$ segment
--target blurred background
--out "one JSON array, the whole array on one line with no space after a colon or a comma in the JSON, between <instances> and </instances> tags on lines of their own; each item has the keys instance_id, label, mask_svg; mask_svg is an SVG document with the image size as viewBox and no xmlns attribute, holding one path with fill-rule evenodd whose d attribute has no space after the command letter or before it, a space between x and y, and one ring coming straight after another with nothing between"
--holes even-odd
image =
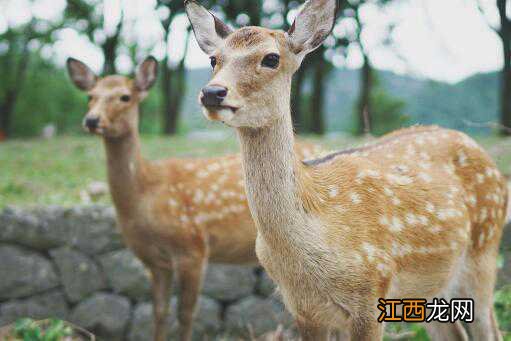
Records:
<instances>
[{"instance_id":1,"label":"blurred background","mask_svg":"<svg viewBox=\"0 0 511 341\"><path fill-rule=\"evenodd\" d=\"M378 135L404 125L433 123L482 135L498 131L510 135L511 116L511 23L505 15L510 3L505 0L340 0L339 16L333 34L320 49L310 56L295 78L293 89L293 113L297 131L301 133L326 134L340 132L357 134L370 133ZM182 1L124 0L0 0L0 138L33 137L45 133L75 134L80 132L80 121L85 108L85 96L74 89L68 81L64 68L66 58L71 56L86 62L100 75L115 73L130 74L138 62L150 53L161 61L160 82L144 105L141 130L145 134L181 134L206 127L212 129L200 116L196 98L198 91L209 76L209 60L199 49L184 13ZM201 2L233 26L259 25L286 30L290 25L302 2L286 0L249 1L237 0L209 0Z\"/></svg>"}]
</instances>

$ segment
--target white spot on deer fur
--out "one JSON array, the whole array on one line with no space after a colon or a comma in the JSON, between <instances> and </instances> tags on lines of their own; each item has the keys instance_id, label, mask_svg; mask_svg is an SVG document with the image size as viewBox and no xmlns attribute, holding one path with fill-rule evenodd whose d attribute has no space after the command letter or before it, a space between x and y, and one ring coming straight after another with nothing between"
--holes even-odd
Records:
<instances>
[{"instance_id":1,"label":"white spot on deer fur","mask_svg":"<svg viewBox=\"0 0 511 341\"><path fill-rule=\"evenodd\" d=\"M483 222L487 219L488 215L488 212L486 207L482 207L484 208L481 208L479 218L479 222Z\"/></svg>"},{"instance_id":2,"label":"white spot on deer fur","mask_svg":"<svg viewBox=\"0 0 511 341\"><path fill-rule=\"evenodd\" d=\"M373 245L366 242L365 241L362 245L362 247L366 254L369 261L371 262L375 259L374 258L376 252L376 248Z\"/></svg>"},{"instance_id":3,"label":"white spot on deer fur","mask_svg":"<svg viewBox=\"0 0 511 341\"><path fill-rule=\"evenodd\" d=\"M402 230L404 226L403 225L402 221L397 217L393 217L391 223L389 227L391 231L396 232L398 232Z\"/></svg>"},{"instance_id":4,"label":"white spot on deer fur","mask_svg":"<svg viewBox=\"0 0 511 341\"><path fill-rule=\"evenodd\" d=\"M174 208L178 206L178 202L173 198L170 198L168 201L169 206L173 207Z\"/></svg>"},{"instance_id":5,"label":"white spot on deer fur","mask_svg":"<svg viewBox=\"0 0 511 341\"><path fill-rule=\"evenodd\" d=\"M433 179L432 178L429 174L423 172L419 172L417 176L422 180L425 182L429 183L432 182Z\"/></svg>"},{"instance_id":6,"label":"white spot on deer fur","mask_svg":"<svg viewBox=\"0 0 511 341\"><path fill-rule=\"evenodd\" d=\"M190 171L194 170L195 167L194 164L190 163L186 163L184 166L184 169L188 171Z\"/></svg>"},{"instance_id":7,"label":"white spot on deer fur","mask_svg":"<svg viewBox=\"0 0 511 341\"><path fill-rule=\"evenodd\" d=\"M421 152L419 155L419 157L425 161L428 161L432 158L425 152Z\"/></svg>"},{"instance_id":8,"label":"white spot on deer fur","mask_svg":"<svg viewBox=\"0 0 511 341\"><path fill-rule=\"evenodd\" d=\"M393 166L394 169L401 173L405 173L409 171L409 167L405 165L399 164L401 165L397 165Z\"/></svg>"},{"instance_id":9,"label":"white spot on deer fur","mask_svg":"<svg viewBox=\"0 0 511 341\"><path fill-rule=\"evenodd\" d=\"M201 170L196 173L198 178L204 178L208 177L209 173L208 172L204 170Z\"/></svg>"},{"instance_id":10,"label":"white spot on deer fur","mask_svg":"<svg viewBox=\"0 0 511 341\"><path fill-rule=\"evenodd\" d=\"M416 225L418 222L418 220L414 213L407 213L405 219L407 224L412 225Z\"/></svg>"},{"instance_id":11,"label":"white spot on deer fur","mask_svg":"<svg viewBox=\"0 0 511 341\"><path fill-rule=\"evenodd\" d=\"M394 196L394 192L389 188L388 187L384 187L383 189L385 194L388 196Z\"/></svg>"},{"instance_id":12,"label":"white spot on deer fur","mask_svg":"<svg viewBox=\"0 0 511 341\"><path fill-rule=\"evenodd\" d=\"M221 169L221 167L219 163L213 163L209 165L208 164L207 169L208 171L213 172L217 171Z\"/></svg>"},{"instance_id":13,"label":"white spot on deer fur","mask_svg":"<svg viewBox=\"0 0 511 341\"><path fill-rule=\"evenodd\" d=\"M189 223L189 217L186 215L181 215L180 218L181 223L185 224Z\"/></svg>"},{"instance_id":14,"label":"white spot on deer fur","mask_svg":"<svg viewBox=\"0 0 511 341\"><path fill-rule=\"evenodd\" d=\"M427 212L432 213L435 211L435 206L430 202L426 202L425 207Z\"/></svg>"},{"instance_id":15,"label":"white spot on deer fur","mask_svg":"<svg viewBox=\"0 0 511 341\"><path fill-rule=\"evenodd\" d=\"M415 139L417 140L415 140L418 145L423 145L425 143L424 138L425 137L420 136Z\"/></svg>"},{"instance_id":16,"label":"white spot on deer fur","mask_svg":"<svg viewBox=\"0 0 511 341\"><path fill-rule=\"evenodd\" d=\"M204 194L202 190L200 189L196 189L193 199L192 199L195 204L200 204L202 201L204 197Z\"/></svg>"},{"instance_id":17,"label":"white spot on deer fur","mask_svg":"<svg viewBox=\"0 0 511 341\"><path fill-rule=\"evenodd\" d=\"M457 211L453 209L439 209L437 215L438 219L444 221L450 218L452 218L458 215L458 211Z\"/></svg>"},{"instance_id":18,"label":"white spot on deer fur","mask_svg":"<svg viewBox=\"0 0 511 341\"><path fill-rule=\"evenodd\" d=\"M476 176L477 183L482 184L484 181L484 175L480 173L477 173Z\"/></svg>"},{"instance_id":19,"label":"white spot on deer fur","mask_svg":"<svg viewBox=\"0 0 511 341\"><path fill-rule=\"evenodd\" d=\"M211 187L210 187L213 192L215 192L219 190L219 186L216 184L212 184Z\"/></svg>"},{"instance_id":20,"label":"white spot on deer fur","mask_svg":"<svg viewBox=\"0 0 511 341\"><path fill-rule=\"evenodd\" d=\"M429 229L432 233L436 233L435 234L440 232L442 230L441 226L437 225L434 225L430 227Z\"/></svg>"},{"instance_id":21,"label":"white spot on deer fur","mask_svg":"<svg viewBox=\"0 0 511 341\"><path fill-rule=\"evenodd\" d=\"M446 172L450 175L454 175L455 171L455 170L454 166L450 163L443 166L443 167Z\"/></svg>"},{"instance_id":22,"label":"white spot on deer fur","mask_svg":"<svg viewBox=\"0 0 511 341\"><path fill-rule=\"evenodd\" d=\"M338 193L338 191L337 187L333 186L330 186L329 189L329 197L332 198L336 197Z\"/></svg>"},{"instance_id":23,"label":"white spot on deer fur","mask_svg":"<svg viewBox=\"0 0 511 341\"><path fill-rule=\"evenodd\" d=\"M470 194L467 198L467 200L470 206L475 207L477 203L477 199L475 195L474 194Z\"/></svg>"},{"instance_id":24,"label":"white spot on deer fur","mask_svg":"<svg viewBox=\"0 0 511 341\"><path fill-rule=\"evenodd\" d=\"M428 225L429 221L429 219L425 216L421 215L417 215L417 218L420 224L425 226Z\"/></svg>"},{"instance_id":25,"label":"white spot on deer fur","mask_svg":"<svg viewBox=\"0 0 511 341\"><path fill-rule=\"evenodd\" d=\"M484 242L485 237L483 232L481 232L478 239L479 246L482 246Z\"/></svg>"},{"instance_id":26,"label":"white spot on deer fur","mask_svg":"<svg viewBox=\"0 0 511 341\"><path fill-rule=\"evenodd\" d=\"M388 180L399 185L408 185L412 183L413 183L413 179L407 176L404 176L392 174L387 174L386 176Z\"/></svg>"},{"instance_id":27,"label":"white spot on deer fur","mask_svg":"<svg viewBox=\"0 0 511 341\"><path fill-rule=\"evenodd\" d=\"M377 269L382 275L386 275L387 274L389 270L386 264L382 263L378 263L376 269L377 267Z\"/></svg>"},{"instance_id":28,"label":"white spot on deer fur","mask_svg":"<svg viewBox=\"0 0 511 341\"><path fill-rule=\"evenodd\" d=\"M361 201L360 196L356 193L351 193L350 196L351 200L354 204L358 204L362 202Z\"/></svg>"},{"instance_id":29,"label":"white spot on deer fur","mask_svg":"<svg viewBox=\"0 0 511 341\"><path fill-rule=\"evenodd\" d=\"M431 165L432 167L431 163L427 162L419 162L419 167L423 169L427 170L431 169Z\"/></svg>"}]
</instances>

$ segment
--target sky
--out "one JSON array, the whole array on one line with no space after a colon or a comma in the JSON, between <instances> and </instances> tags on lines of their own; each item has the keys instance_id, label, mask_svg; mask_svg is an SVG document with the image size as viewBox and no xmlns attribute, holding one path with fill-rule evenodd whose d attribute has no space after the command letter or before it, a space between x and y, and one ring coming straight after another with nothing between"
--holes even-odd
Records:
<instances>
[{"instance_id":1,"label":"sky","mask_svg":"<svg viewBox=\"0 0 511 341\"><path fill-rule=\"evenodd\" d=\"M489 27L487 23L496 24L498 18L495 7L495 0L480 0L486 15L482 16L477 7L477 0L397 0L393 5L381 10L373 6L366 6L361 14L365 28L362 37L374 67L423 78L429 78L441 81L456 82L477 73L494 71L502 67L501 45L497 36ZM163 33L158 19L168 13L155 10L155 0L105 0L103 11L105 18L107 33L114 28L119 19L121 1L125 12L127 22L123 35L129 41L138 41L140 48L137 55L140 59L150 53L161 59L167 47L163 43ZM101 52L81 33L73 29L64 29L58 33L58 40L52 48L45 48L42 52L62 66L67 57L71 56L84 61L95 71L100 71L103 62ZM62 15L65 5L65 0L35 0L32 6L29 0L0 0L0 33L10 25L16 25L28 21L33 16L49 20L55 19ZM183 36L188 24L187 19L184 15L176 19L173 25L168 47L171 55L175 58L181 56L184 50ZM185 64L190 68L209 67L209 59L199 48L193 36L189 46L189 54ZM333 60L338 67L357 68L361 65L361 55L357 49L351 49L346 59L338 57ZM393 39L394 43L392 49L381 44L382 33L389 22L394 23ZM116 63L120 71L129 72L134 66L126 51L122 51ZM342 34L342 28L338 28L338 33ZM104 38L99 33L97 39ZM293 14L287 19L292 20Z\"/></svg>"}]
</instances>

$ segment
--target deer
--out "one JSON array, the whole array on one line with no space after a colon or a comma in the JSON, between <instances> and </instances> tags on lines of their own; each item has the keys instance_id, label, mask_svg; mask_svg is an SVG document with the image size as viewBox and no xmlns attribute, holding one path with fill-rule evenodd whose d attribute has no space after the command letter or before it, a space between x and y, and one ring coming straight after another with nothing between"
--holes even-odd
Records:
<instances>
[{"instance_id":1,"label":"deer","mask_svg":"<svg viewBox=\"0 0 511 341\"><path fill-rule=\"evenodd\" d=\"M377 321L381 312L377 308L379 298L445 298L468 297L474 300L474 321L468 324L468 331L475 340L501 340L492 305L492 297L496 274L496 261L508 197L504 178L486 152L472 139L463 133L435 126L405 128L380 138L356 150L335 152L304 163L297 158L290 109L290 93L292 77L306 55L320 46L334 28L337 4L335 0L308 0L302 6L288 32L251 26L233 29L197 2L187 0L185 8L200 48L210 57L213 68L211 79L199 94L204 116L209 120L222 122L235 130L240 144L246 192L250 210L257 227L256 254L261 264L277 284L286 307L294 317L302 340L326 341L331 332L346 328L352 340L381 340L385 324ZM459 320L454 323L425 322L427 331L434 340L467 340L467 332Z\"/></svg>"},{"instance_id":2,"label":"deer","mask_svg":"<svg viewBox=\"0 0 511 341\"><path fill-rule=\"evenodd\" d=\"M139 106L157 80L157 60L150 56L143 61L138 68L134 79L119 75L112 75L100 78L84 63L71 57L67 61L67 68L72 82L89 96L88 110L83 121L83 126L88 132L102 137L106 153L108 183L118 222L125 243L143 263L151 275L154 324L154 341L167 340L167 319L173 274L177 274L179 336L180 340L190 340L192 333L192 323L203 279L203 275L208 262L247 265L258 265L255 253L256 228L248 209L242 177L240 155L232 155L210 158L172 158L164 160L148 161L142 158L139 131ZM303 142L296 150L304 159L322 151L318 146Z\"/></svg>"}]
</instances>

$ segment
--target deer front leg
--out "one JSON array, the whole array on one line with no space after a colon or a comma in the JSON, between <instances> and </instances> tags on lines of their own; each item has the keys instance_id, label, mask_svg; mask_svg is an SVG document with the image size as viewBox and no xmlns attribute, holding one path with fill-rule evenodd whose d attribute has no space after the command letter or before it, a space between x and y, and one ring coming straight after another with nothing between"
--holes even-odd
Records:
<instances>
[{"instance_id":1,"label":"deer front leg","mask_svg":"<svg viewBox=\"0 0 511 341\"><path fill-rule=\"evenodd\" d=\"M194 258L183 258L178 261L179 280L180 294L178 298L179 337L181 341L190 341L192 334L192 325L198 299L202 285L203 275L207 259L206 257L200 257Z\"/></svg>"},{"instance_id":2,"label":"deer front leg","mask_svg":"<svg viewBox=\"0 0 511 341\"><path fill-rule=\"evenodd\" d=\"M152 276L152 285L153 307L154 337L154 341L167 341L167 336L168 328L166 319L168 315L169 303L173 273L171 269L153 267L150 269Z\"/></svg>"},{"instance_id":3,"label":"deer front leg","mask_svg":"<svg viewBox=\"0 0 511 341\"><path fill-rule=\"evenodd\" d=\"M302 341L327 341L329 338L329 329L325 327L319 326L309 323L306 321L297 321L298 328Z\"/></svg>"}]
</instances>

